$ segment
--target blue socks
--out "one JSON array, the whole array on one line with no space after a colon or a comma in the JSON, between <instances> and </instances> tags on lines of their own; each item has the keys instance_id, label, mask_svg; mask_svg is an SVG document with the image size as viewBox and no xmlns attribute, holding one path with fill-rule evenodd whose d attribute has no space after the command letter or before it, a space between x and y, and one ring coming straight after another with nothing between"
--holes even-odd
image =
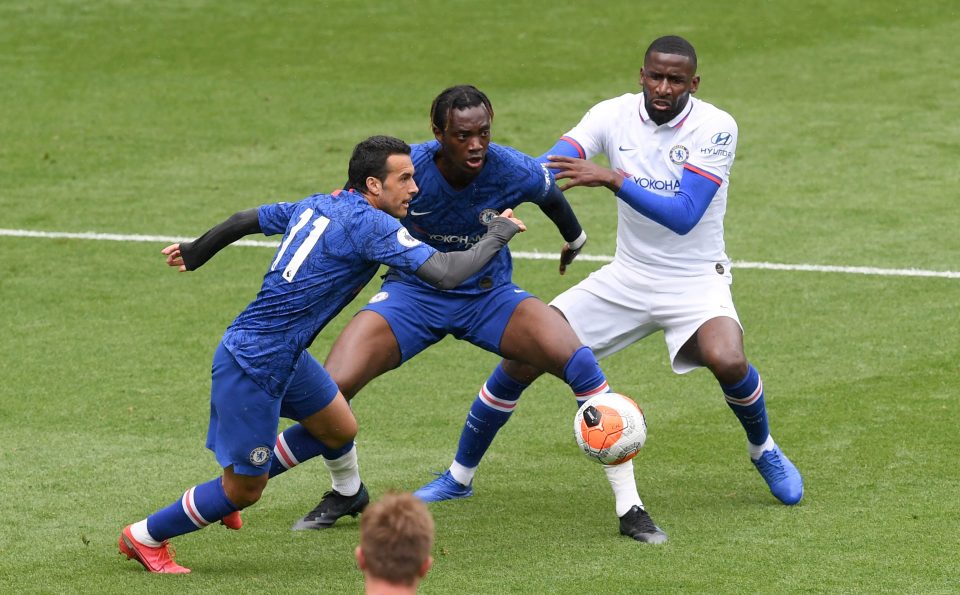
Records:
<instances>
[{"instance_id":1,"label":"blue socks","mask_svg":"<svg viewBox=\"0 0 960 595\"><path fill-rule=\"evenodd\" d=\"M502 365L498 365L481 389L471 406L459 442L455 462L469 469L477 466L499 430L508 420L513 411L522 392L528 386L513 379L503 371Z\"/></svg>"},{"instance_id":2,"label":"blue socks","mask_svg":"<svg viewBox=\"0 0 960 595\"><path fill-rule=\"evenodd\" d=\"M269 471L269 478L272 478L318 455L322 455L328 459L335 459L339 458L351 450L354 444L353 440L339 449L330 448L315 438L300 424L295 424L277 436Z\"/></svg>"},{"instance_id":3,"label":"blue socks","mask_svg":"<svg viewBox=\"0 0 960 595\"><path fill-rule=\"evenodd\" d=\"M237 510L236 506L227 498L222 485L222 478L219 477L208 482L188 489L180 499L148 517L146 527L150 537L157 541L161 541L198 530ZM353 441L339 449L331 449L311 436L302 425L296 424L278 435L269 472L271 478L303 462L320 454L330 458L339 458L351 450L353 446Z\"/></svg>"},{"instance_id":4,"label":"blue socks","mask_svg":"<svg viewBox=\"0 0 960 595\"><path fill-rule=\"evenodd\" d=\"M607 380L590 348L582 345L569 359L563 370L563 379L570 387L574 391L578 407L593 396L610 391Z\"/></svg>"},{"instance_id":5,"label":"blue socks","mask_svg":"<svg viewBox=\"0 0 960 595\"><path fill-rule=\"evenodd\" d=\"M454 476L461 484L468 485L472 477L474 468L478 466L500 428L507 422L514 409L521 394L529 385L517 381L503 372L502 365L498 365L481 389L471 406L460 440L452 471ZM583 345L572 355L563 369L564 380L575 393L578 405L595 395L610 391L606 379L590 349Z\"/></svg>"},{"instance_id":6,"label":"blue socks","mask_svg":"<svg viewBox=\"0 0 960 595\"><path fill-rule=\"evenodd\" d=\"M762 381L758 372L753 366L749 364L746 376L739 382L731 386L721 385L728 405L737 417L745 430L749 442L754 445L763 445L769 436L769 425L765 406Z\"/></svg>"},{"instance_id":7,"label":"blue socks","mask_svg":"<svg viewBox=\"0 0 960 595\"><path fill-rule=\"evenodd\" d=\"M147 530L152 538L161 542L170 538L198 530L237 510L227 497L222 486L222 479L218 477L208 482L188 489L180 499L147 517Z\"/></svg>"}]
</instances>

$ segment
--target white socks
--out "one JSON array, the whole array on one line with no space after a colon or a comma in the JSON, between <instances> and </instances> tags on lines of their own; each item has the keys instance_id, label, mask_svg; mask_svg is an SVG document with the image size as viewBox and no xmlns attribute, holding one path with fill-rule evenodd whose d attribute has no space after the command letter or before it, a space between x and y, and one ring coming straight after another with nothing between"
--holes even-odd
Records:
<instances>
[{"instance_id":1,"label":"white socks","mask_svg":"<svg viewBox=\"0 0 960 595\"><path fill-rule=\"evenodd\" d=\"M636 485L634 475L633 460L616 465L604 465L604 470L615 496L616 502L616 513L619 518L627 513L635 505L643 507Z\"/></svg>"},{"instance_id":2,"label":"white socks","mask_svg":"<svg viewBox=\"0 0 960 595\"><path fill-rule=\"evenodd\" d=\"M131 525L131 533L136 541L148 547L158 547L162 544L153 538L149 533L147 529L147 518Z\"/></svg>"},{"instance_id":3,"label":"white socks","mask_svg":"<svg viewBox=\"0 0 960 595\"><path fill-rule=\"evenodd\" d=\"M477 469L477 467L468 468L455 461L453 461L449 469L451 475L455 480L463 485L468 486L471 484Z\"/></svg>"},{"instance_id":4,"label":"white socks","mask_svg":"<svg viewBox=\"0 0 960 595\"><path fill-rule=\"evenodd\" d=\"M768 434L767 438L763 444L759 445L752 444L749 440L747 441L749 456L754 460L758 460L765 451L771 450L776 447L776 444L772 437L772 434Z\"/></svg>"},{"instance_id":5,"label":"white socks","mask_svg":"<svg viewBox=\"0 0 960 595\"><path fill-rule=\"evenodd\" d=\"M359 473L356 443L348 453L334 460L322 459L331 475L332 489L344 496L351 496L357 494L360 488L361 482Z\"/></svg>"},{"instance_id":6,"label":"white socks","mask_svg":"<svg viewBox=\"0 0 960 595\"><path fill-rule=\"evenodd\" d=\"M636 486L634 474L633 460L617 465L604 465L604 469L616 500L616 513L619 518L627 513L634 505L644 507ZM759 459L763 453L777 447L771 435L770 434L762 445L754 445L748 441L748 449L750 457L754 460Z\"/></svg>"}]
</instances>

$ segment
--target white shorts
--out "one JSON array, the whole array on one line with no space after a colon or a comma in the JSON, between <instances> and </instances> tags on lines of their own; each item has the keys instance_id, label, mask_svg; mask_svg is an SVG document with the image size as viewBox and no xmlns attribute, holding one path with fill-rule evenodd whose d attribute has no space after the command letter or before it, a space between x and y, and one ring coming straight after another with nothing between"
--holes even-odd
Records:
<instances>
[{"instance_id":1,"label":"white shorts","mask_svg":"<svg viewBox=\"0 0 960 595\"><path fill-rule=\"evenodd\" d=\"M679 351L704 323L716 317L729 317L741 324L732 300L730 288L732 278L729 265L695 276L652 276L623 266L614 261L598 270L576 285L556 297L551 303L563 313L583 344L591 348L598 359L611 355L655 332L663 329L673 371L681 375L698 368L699 364L679 355Z\"/></svg>"}]
</instances>

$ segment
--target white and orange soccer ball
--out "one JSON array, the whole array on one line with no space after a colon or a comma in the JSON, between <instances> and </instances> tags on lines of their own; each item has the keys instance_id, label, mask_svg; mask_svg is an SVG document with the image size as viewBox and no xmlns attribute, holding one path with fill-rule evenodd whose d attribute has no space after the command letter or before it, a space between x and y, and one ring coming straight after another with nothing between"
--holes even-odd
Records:
<instances>
[{"instance_id":1,"label":"white and orange soccer ball","mask_svg":"<svg viewBox=\"0 0 960 595\"><path fill-rule=\"evenodd\" d=\"M630 398L620 394L611 392L598 395L585 402L578 411L574 420L574 434L579 447L589 457L603 464L613 465L625 462L633 458L645 443L647 431L644 414L638 405Z\"/></svg>"}]
</instances>

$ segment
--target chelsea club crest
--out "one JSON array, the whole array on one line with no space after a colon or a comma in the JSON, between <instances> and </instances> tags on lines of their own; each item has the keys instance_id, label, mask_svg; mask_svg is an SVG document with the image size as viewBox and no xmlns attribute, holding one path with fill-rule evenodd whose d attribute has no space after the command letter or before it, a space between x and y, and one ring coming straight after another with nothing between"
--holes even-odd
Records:
<instances>
[{"instance_id":1,"label":"chelsea club crest","mask_svg":"<svg viewBox=\"0 0 960 595\"><path fill-rule=\"evenodd\" d=\"M255 466L261 466L269 460L271 454L271 450L263 446L254 448L250 453L249 458L250 463Z\"/></svg>"},{"instance_id":2,"label":"chelsea club crest","mask_svg":"<svg viewBox=\"0 0 960 595\"><path fill-rule=\"evenodd\" d=\"M485 209L480 212L479 216L479 220L484 226L488 226L494 218L498 216L499 213L493 209Z\"/></svg>"},{"instance_id":3,"label":"chelsea club crest","mask_svg":"<svg viewBox=\"0 0 960 595\"><path fill-rule=\"evenodd\" d=\"M669 156L670 159L674 164L679 165L685 164L689 156L689 151L684 145L676 145L670 149Z\"/></svg>"}]
</instances>

